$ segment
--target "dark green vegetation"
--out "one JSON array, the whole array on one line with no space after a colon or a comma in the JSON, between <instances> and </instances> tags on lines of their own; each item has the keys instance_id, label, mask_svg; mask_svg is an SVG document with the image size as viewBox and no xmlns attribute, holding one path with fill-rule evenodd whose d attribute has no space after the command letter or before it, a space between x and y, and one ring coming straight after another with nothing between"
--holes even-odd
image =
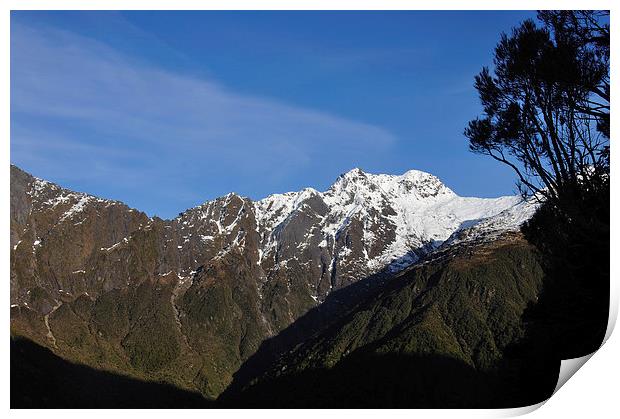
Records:
<instances>
[{"instance_id":1,"label":"dark green vegetation","mask_svg":"<svg viewBox=\"0 0 620 419\"><path fill-rule=\"evenodd\" d=\"M277 337L264 343L256 354L242 367L228 391L220 399L231 406L328 407L494 407L521 406L536 403L550 396L557 381L559 360L507 356L511 346L525 334L519 317L527 305L536 301L543 274L535 251L516 235L495 242L469 247L451 249L391 280L374 292L353 301L341 316L310 336L298 329L323 317L318 307L311 311ZM278 398L270 398L269 394L278 394ZM289 336L304 336L294 340Z\"/></svg>"},{"instance_id":2,"label":"dark green vegetation","mask_svg":"<svg viewBox=\"0 0 620 419\"><path fill-rule=\"evenodd\" d=\"M207 288L198 281L176 304L183 315L178 325L171 301L174 297L173 282L163 277L154 281L148 280L135 287L105 292L94 298L84 295L64 303L47 317L50 335L42 318L32 311L22 307L12 308L12 333L31 338L68 360L144 380L166 382L188 390L199 390L207 397L217 396L224 388L242 359L253 352L262 338L258 333L261 329L248 327L239 318L252 315L238 307L236 300L244 298L242 284L234 283L236 278L224 279L215 286Z\"/></svg>"}]
</instances>

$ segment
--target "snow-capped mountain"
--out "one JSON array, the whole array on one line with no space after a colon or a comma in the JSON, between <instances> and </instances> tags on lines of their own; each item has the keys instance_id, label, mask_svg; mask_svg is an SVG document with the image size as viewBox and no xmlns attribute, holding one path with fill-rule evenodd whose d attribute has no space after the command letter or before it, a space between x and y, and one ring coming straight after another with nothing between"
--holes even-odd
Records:
<instances>
[{"instance_id":1,"label":"snow-capped mountain","mask_svg":"<svg viewBox=\"0 0 620 419\"><path fill-rule=\"evenodd\" d=\"M278 259L278 238L299 213L313 216L313 224L305 226L302 243L314 244L330 257L329 267L337 267L334 263L348 259L355 259L357 272L372 273L389 265L396 270L416 261L419 255L435 248L457 231L500 213L519 204L521 197L511 196L492 199L459 197L434 176L424 172L412 170L400 176L366 173L359 169L353 169L339 177L335 183L324 193L309 188L298 192L273 195L255 203L258 224L260 230L266 232L261 243L261 259L271 256ZM500 230L509 227L497 225ZM349 239L339 241L341 236Z\"/></svg>"},{"instance_id":2,"label":"snow-capped mountain","mask_svg":"<svg viewBox=\"0 0 620 419\"><path fill-rule=\"evenodd\" d=\"M118 202L70 191L11 167L11 317L13 330L81 362L105 365L142 375L163 364L171 371L184 371L180 382L191 383L199 376L207 377L200 388L205 394L218 395L231 380L236 369L268 337L279 333L335 291L364 279L387 278L445 243L495 239L503 232L516 230L532 213L536 205L512 196L491 199L460 197L430 174L413 170L400 175L374 175L355 169L340 176L328 190L321 192L311 189L272 195L256 202L232 193L187 210L171 221L149 216ZM110 354L94 359L82 357L97 353ZM150 348L168 348L153 352Z\"/></svg>"}]
</instances>

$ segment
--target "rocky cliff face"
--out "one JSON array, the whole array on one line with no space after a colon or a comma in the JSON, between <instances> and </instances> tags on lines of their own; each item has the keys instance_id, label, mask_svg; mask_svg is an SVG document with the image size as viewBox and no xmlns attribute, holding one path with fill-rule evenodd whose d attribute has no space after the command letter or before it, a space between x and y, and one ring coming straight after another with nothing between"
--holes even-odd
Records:
<instances>
[{"instance_id":1,"label":"rocky cliff face","mask_svg":"<svg viewBox=\"0 0 620 419\"><path fill-rule=\"evenodd\" d=\"M232 193L186 211L173 220L163 220L127 207L121 203L74 192L33 177L12 165L11 174L11 332L28 337L68 359L150 380L161 380L214 397L224 390L241 364L251 356L265 339L277 334L309 310L322 303L331 293L373 275L391 276L447 242L492 237L504 231L515 230L528 215L517 197L487 199L459 197L430 174L411 170L402 176L372 175L357 169L340 176L326 193L311 189L270 196L257 202Z\"/></svg>"}]
</instances>

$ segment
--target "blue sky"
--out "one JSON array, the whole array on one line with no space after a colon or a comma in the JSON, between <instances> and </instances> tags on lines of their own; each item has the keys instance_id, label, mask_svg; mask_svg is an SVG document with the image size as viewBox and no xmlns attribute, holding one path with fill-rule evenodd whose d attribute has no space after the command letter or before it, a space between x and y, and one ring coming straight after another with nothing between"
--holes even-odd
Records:
<instances>
[{"instance_id":1,"label":"blue sky","mask_svg":"<svg viewBox=\"0 0 620 419\"><path fill-rule=\"evenodd\" d=\"M339 174L358 166L367 172L399 174L413 168L433 173L460 195L489 197L515 193L513 172L488 158L470 153L462 133L467 122L482 111L472 81L483 65L492 65L492 51L502 31L507 31L535 12L74 12L12 12L11 16L11 161L35 175L77 190L122 201L149 214L168 218L185 209L233 191L255 199L308 186L324 191Z\"/></svg>"}]
</instances>

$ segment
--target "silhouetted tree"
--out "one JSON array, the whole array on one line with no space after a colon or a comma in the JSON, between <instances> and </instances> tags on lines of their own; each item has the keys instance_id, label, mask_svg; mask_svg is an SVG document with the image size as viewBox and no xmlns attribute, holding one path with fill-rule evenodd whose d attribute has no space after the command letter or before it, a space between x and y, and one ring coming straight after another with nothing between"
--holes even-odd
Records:
<instances>
[{"instance_id":1,"label":"silhouetted tree","mask_svg":"<svg viewBox=\"0 0 620 419\"><path fill-rule=\"evenodd\" d=\"M603 22L608 17L608 12L580 11L545 11L538 14L544 26L539 28L532 20L526 20L509 35L503 33L494 53L494 70L485 67L474 80L485 114L469 122L465 132L472 151L489 156L511 167L518 175L520 191L525 195L537 194L561 208L580 198L586 188L597 188L608 181L609 165L609 25Z\"/></svg>"},{"instance_id":2,"label":"silhouetted tree","mask_svg":"<svg viewBox=\"0 0 620 419\"><path fill-rule=\"evenodd\" d=\"M542 354L562 359L582 356L597 349L602 342L607 323L609 295L610 208L609 191L609 121L610 117L609 38L608 11L542 11L537 15L543 26L537 26L533 20L526 20L509 35L503 33L494 53L494 71L484 68L474 81L485 113L471 122L465 130L472 151L489 156L511 167L517 173L520 188L524 196L535 194L544 202L535 215L522 229L527 239L537 247L543 257L546 275L545 284L537 304L527 310L524 317L527 327L526 338L514 348L516 358Z\"/></svg>"}]
</instances>

